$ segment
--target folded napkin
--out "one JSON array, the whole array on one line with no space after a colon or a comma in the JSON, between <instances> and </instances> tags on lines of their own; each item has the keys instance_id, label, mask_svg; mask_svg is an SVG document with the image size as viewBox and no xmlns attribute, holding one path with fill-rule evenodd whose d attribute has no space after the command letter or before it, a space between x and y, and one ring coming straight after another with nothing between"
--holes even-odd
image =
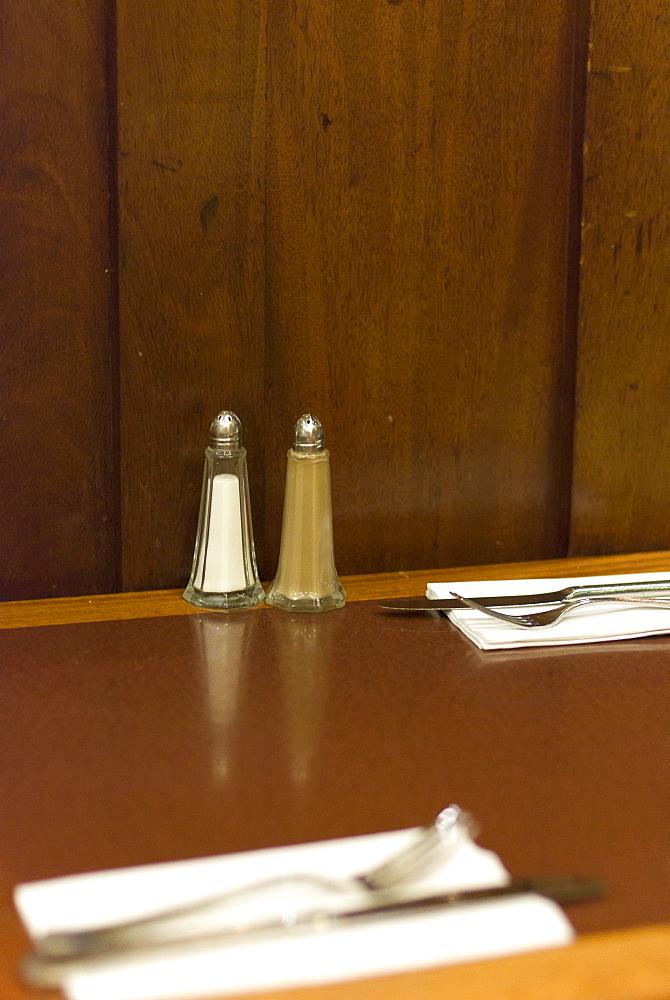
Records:
<instances>
[{"instance_id":1,"label":"folded napkin","mask_svg":"<svg viewBox=\"0 0 670 1000\"><path fill-rule=\"evenodd\" d=\"M558 904L531 893L459 907L370 919L324 931L278 932L273 936L179 951L110 960L89 970L69 974L62 987L71 1000L167 1000L237 994L312 985L393 973L566 944L573 940L573 929ZM281 873L314 872L330 876L349 875L376 865L400 849L417 833L413 829L214 857L85 874L20 885L15 890L15 904L33 939L54 931L81 929L145 915L160 907L180 904ZM509 876L498 857L464 837L454 853L412 888L427 893L507 884ZM332 894L323 904L333 906Z\"/></svg>"},{"instance_id":2,"label":"folded napkin","mask_svg":"<svg viewBox=\"0 0 670 1000\"><path fill-rule=\"evenodd\" d=\"M574 644L607 641L670 633L670 608L656 608L610 602L580 606L552 626L536 630L506 624L474 609L447 611L449 619L473 642L481 649L499 649L517 647ZM570 586L622 582L643 583L668 579L670 575L667 571L635 574L493 581L463 581L432 583L428 585L426 595L431 598L448 598L452 591L474 599L479 595L524 595L557 591ZM522 609L540 611L557 605L534 605L531 609L521 604L517 607L506 607L499 610L509 614L522 613Z\"/></svg>"}]
</instances>

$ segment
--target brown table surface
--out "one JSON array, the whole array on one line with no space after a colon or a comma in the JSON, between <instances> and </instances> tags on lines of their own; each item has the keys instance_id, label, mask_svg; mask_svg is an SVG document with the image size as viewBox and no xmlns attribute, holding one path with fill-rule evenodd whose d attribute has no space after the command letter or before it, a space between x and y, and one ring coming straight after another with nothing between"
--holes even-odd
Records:
<instances>
[{"instance_id":1,"label":"brown table surface","mask_svg":"<svg viewBox=\"0 0 670 1000\"><path fill-rule=\"evenodd\" d=\"M27 941L12 905L12 888L18 882L78 872L366 833L426 823L445 805L455 801L475 814L483 829L478 842L497 851L513 874L577 871L605 879L608 890L604 900L567 909L580 937L568 948L340 985L263 995L308 1000L417 997L592 998L670 998L670 636L572 647L481 652L442 617L384 614L374 601L381 596L421 594L429 580L548 576L670 569L670 552L344 578L349 600L344 609L320 616L286 614L269 608L226 615L197 611L176 591L0 604L0 997L5 1000L54 996L22 987L15 970Z\"/></svg>"}]
</instances>

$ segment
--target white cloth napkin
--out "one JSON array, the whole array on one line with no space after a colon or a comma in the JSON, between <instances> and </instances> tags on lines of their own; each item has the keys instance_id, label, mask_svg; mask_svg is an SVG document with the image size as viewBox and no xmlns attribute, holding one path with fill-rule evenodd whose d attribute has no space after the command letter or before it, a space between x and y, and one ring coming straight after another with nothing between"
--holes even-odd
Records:
<instances>
[{"instance_id":1,"label":"white cloth napkin","mask_svg":"<svg viewBox=\"0 0 670 1000\"><path fill-rule=\"evenodd\" d=\"M509 625L473 609L456 610L447 612L449 619L474 643L481 649L499 649L517 647L574 644L607 641L670 633L670 608L656 608L610 602L580 606L550 627L535 630ZM670 578L670 571L633 574L494 581L462 581L429 583L425 595L431 598L447 598L452 591L467 597L490 595L524 595L557 591L569 586L621 582L645 583ZM516 614L526 610L541 611L557 605L536 605L532 607L521 605L499 609L505 613Z\"/></svg>"},{"instance_id":2,"label":"white cloth napkin","mask_svg":"<svg viewBox=\"0 0 670 1000\"><path fill-rule=\"evenodd\" d=\"M70 1000L167 1000L237 994L312 985L393 973L567 944L575 935L560 906L538 895L526 894L466 906L367 920L323 932L297 932L188 951L110 961L89 971L69 974L63 986ZM161 906L174 905L276 874L311 871L331 876L353 874L381 862L402 847L417 831L400 831L200 859L85 874L20 885L15 890L16 907L33 939L56 930L80 929L144 915ZM476 846L466 834L455 852L419 884L422 891L433 892L506 884L509 876L496 854Z\"/></svg>"}]
</instances>

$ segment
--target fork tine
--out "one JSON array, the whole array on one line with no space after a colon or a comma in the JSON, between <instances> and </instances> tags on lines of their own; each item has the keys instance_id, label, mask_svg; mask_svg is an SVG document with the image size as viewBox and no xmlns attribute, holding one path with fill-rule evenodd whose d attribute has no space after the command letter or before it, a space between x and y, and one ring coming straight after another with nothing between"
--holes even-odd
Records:
<instances>
[{"instance_id":1,"label":"fork tine","mask_svg":"<svg viewBox=\"0 0 670 1000\"><path fill-rule=\"evenodd\" d=\"M504 613L480 604L476 601L451 591L451 596L456 597L473 610L481 612L491 617L495 618L508 624L518 625L524 627L534 627L537 623L530 619L537 616L521 615L515 616Z\"/></svg>"},{"instance_id":2,"label":"fork tine","mask_svg":"<svg viewBox=\"0 0 670 1000\"><path fill-rule=\"evenodd\" d=\"M474 610L478 611L511 625L526 628L545 628L551 626L571 610L584 604L591 603L598 599L590 598L577 599L553 609L533 614L511 615L483 606L476 601L456 594L452 594ZM614 598L606 598L610 601Z\"/></svg>"},{"instance_id":3,"label":"fork tine","mask_svg":"<svg viewBox=\"0 0 670 1000\"><path fill-rule=\"evenodd\" d=\"M475 823L471 816L456 806L452 805L443 810L431 826L422 828L415 841L408 848L359 878L369 888L380 888L389 887L410 877L412 872L426 869L431 858L444 858L447 853L455 848L464 836L472 836L475 832Z\"/></svg>"}]
</instances>

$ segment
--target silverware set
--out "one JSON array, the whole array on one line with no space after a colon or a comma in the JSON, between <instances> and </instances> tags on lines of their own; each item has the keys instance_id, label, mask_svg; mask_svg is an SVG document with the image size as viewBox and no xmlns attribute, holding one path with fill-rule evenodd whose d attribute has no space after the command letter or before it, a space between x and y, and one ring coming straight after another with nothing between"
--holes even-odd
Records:
<instances>
[{"instance_id":1,"label":"silverware set","mask_svg":"<svg viewBox=\"0 0 670 1000\"><path fill-rule=\"evenodd\" d=\"M599 603L625 603L649 607L670 608L670 579L649 582L619 583L574 586L548 593L524 595L497 595L472 598L453 592L445 599L418 598L392 599L380 602L379 606L384 610L408 612L454 610L470 608L511 625L526 628L548 628L576 608ZM515 614L499 611L500 608L544 605L553 604L558 606L544 611Z\"/></svg>"},{"instance_id":2,"label":"silverware set","mask_svg":"<svg viewBox=\"0 0 670 1000\"><path fill-rule=\"evenodd\" d=\"M22 977L32 985L48 988L59 986L67 975L111 960L192 947L219 946L279 933L320 932L340 926L391 915L460 906L529 892L542 894L562 904L599 899L604 888L597 880L575 876L515 878L505 885L430 894L420 890L418 881L438 865L444 864L476 830L472 817L453 804L440 812L433 824L420 830L412 841L379 866L349 877L333 878L313 873L297 873L247 884L239 888L135 920L97 928L49 934L35 941L33 951L22 960ZM226 905L276 888L284 892L280 915L240 920L226 915ZM292 900L291 891L307 883L332 893L351 893L353 889L359 894L357 903L345 894L343 907L325 902L305 906ZM185 918L204 915L211 910L217 910L216 922L207 926L184 923Z\"/></svg>"},{"instance_id":3,"label":"silverware set","mask_svg":"<svg viewBox=\"0 0 670 1000\"><path fill-rule=\"evenodd\" d=\"M237 888L158 912L147 917L107 926L75 932L53 933L39 940L38 949L41 955L61 959L104 953L123 948L133 948L159 940L163 943L184 939L184 920L194 916L203 916L212 911L276 890L281 890L283 899L290 898L291 893L306 886L328 893L342 894L362 891L382 894L407 884L430 871L436 863L444 863L474 830L473 819L457 806L452 805L441 811L432 825L421 829L410 843L380 865L370 870L346 877L333 877L311 872L289 873L243 885Z\"/></svg>"}]
</instances>

